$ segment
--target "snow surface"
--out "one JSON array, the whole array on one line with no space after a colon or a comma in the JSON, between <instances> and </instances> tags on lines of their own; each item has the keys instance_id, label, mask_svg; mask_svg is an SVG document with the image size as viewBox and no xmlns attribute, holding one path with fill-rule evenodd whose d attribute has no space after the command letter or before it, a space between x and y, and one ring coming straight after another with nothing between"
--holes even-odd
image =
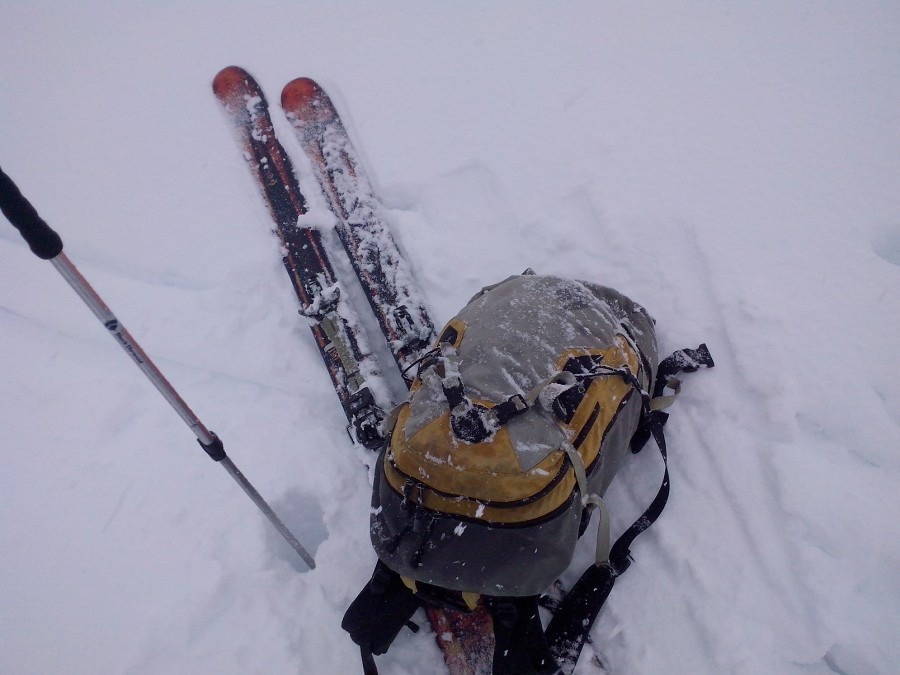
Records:
<instances>
[{"instance_id":1,"label":"snow surface","mask_svg":"<svg viewBox=\"0 0 900 675\"><path fill-rule=\"evenodd\" d=\"M709 342L718 366L688 381L669 426L673 497L661 521L635 544L636 563L615 588L578 670L595 674L594 654L608 673L900 673L900 34L900 5L894 2L664 3L535 2L377 3L69 3L4 1L0 35L0 162L65 240L67 253L209 427L222 436L231 457L315 554L319 568L308 573L233 482L200 451L190 433L49 265L31 256L12 228L0 227L0 672L15 675L123 673L132 674L360 673L357 650L339 627L341 615L370 572L375 557L368 543L369 484L283 270L267 216L209 87L222 66L240 64L257 76L275 107L283 84L303 74L320 80L348 123L438 322L444 322L484 285L527 268L617 286L656 316L663 350ZM617 530L641 511L662 475L658 455L644 451L618 476L607 498ZM429 632L404 633L380 663L385 673L440 673L441 660ZM305 166L283 116L274 120L299 168ZM577 564L585 565L593 542L584 541Z\"/></svg>"}]
</instances>

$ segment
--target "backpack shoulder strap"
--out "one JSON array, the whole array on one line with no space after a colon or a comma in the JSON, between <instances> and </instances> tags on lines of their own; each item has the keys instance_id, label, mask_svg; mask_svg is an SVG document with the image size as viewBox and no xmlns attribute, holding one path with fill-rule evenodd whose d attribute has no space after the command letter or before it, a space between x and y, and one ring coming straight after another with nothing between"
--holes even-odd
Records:
<instances>
[{"instance_id":1,"label":"backpack shoulder strap","mask_svg":"<svg viewBox=\"0 0 900 675\"><path fill-rule=\"evenodd\" d=\"M492 597L486 598L488 608L493 620L495 643L492 666L492 675L556 675L560 671L550 652L541 624L538 609L538 595L524 597Z\"/></svg>"},{"instance_id":2,"label":"backpack shoulder strap","mask_svg":"<svg viewBox=\"0 0 900 675\"><path fill-rule=\"evenodd\" d=\"M667 465L667 454L663 427L668 417L667 413L660 411L649 411L647 425L659 448L665 465L663 481L655 498L642 515L622 534L611 548L608 561L591 565L565 597L546 630L546 638L552 655L561 666L563 672L571 672L581 652L595 621L613 586L616 578L625 572L631 563L630 548L635 538L653 524L663 511L669 495L669 477Z\"/></svg>"},{"instance_id":3,"label":"backpack shoulder strap","mask_svg":"<svg viewBox=\"0 0 900 675\"><path fill-rule=\"evenodd\" d=\"M644 394L642 420L631 442L632 452L639 452L652 435L660 451L665 467L662 483L654 499L642 515L622 534L611 548L608 561L595 563L589 567L563 600L547 628L546 637L552 655L560 665L562 672L569 673L573 670L594 623L617 578L626 571L632 562L630 549L636 537L652 525L661 515L669 497L669 477L664 429L669 414L655 408L653 400L662 398L666 387L676 383L671 381L674 375L684 372L692 372L703 366L711 368L715 364L706 345L702 344L697 350L685 349L679 350L662 361L658 369L652 398Z\"/></svg>"},{"instance_id":4,"label":"backpack shoulder strap","mask_svg":"<svg viewBox=\"0 0 900 675\"><path fill-rule=\"evenodd\" d=\"M371 579L346 611L342 621L342 628L350 634L352 640L360 646L364 675L378 675L373 655L385 653L400 631L409 621L421 602L403 582L399 575L391 570L379 560L376 566Z\"/></svg>"}]
</instances>

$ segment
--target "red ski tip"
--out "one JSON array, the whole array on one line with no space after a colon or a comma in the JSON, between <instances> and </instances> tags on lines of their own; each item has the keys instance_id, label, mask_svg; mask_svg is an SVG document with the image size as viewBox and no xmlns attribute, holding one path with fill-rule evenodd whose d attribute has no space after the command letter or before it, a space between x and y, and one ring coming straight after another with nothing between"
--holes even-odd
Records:
<instances>
[{"instance_id":1,"label":"red ski tip","mask_svg":"<svg viewBox=\"0 0 900 675\"><path fill-rule=\"evenodd\" d=\"M258 97L262 106L267 108L268 104L262 91L255 79L243 68L236 66L228 66L220 71L213 80L212 86L214 93L232 113L239 113L246 108L245 96Z\"/></svg>"},{"instance_id":2,"label":"red ski tip","mask_svg":"<svg viewBox=\"0 0 900 675\"><path fill-rule=\"evenodd\" d=\"M247 88L247 83L253 79L245 70L237 66L228 66L220 71L215 77L213 81L213 87L214 93L218 96L223 96L237 89Z\"/></svg>"},{"instance_id":3,"label":"red ski tip","mask_svg":"<svg viewBox=\"0 0 900 675\"><path fill-rule=\"evenodd\" d=\"M284 88L282 92L282 107L289 110L293 110L305 108L314 105L317 99L321 98L324 92L315 81L309 78L297 78L288 83Z\"/></svg>"},{"instance_id":4,"label":"red ski tip","mask_svg":"<svg viewBox=\"0 0 900 675\"><path fill-rule=\"evenodd\" d=\"M336 118L337 114L328 96L316 82L309 78L297 78L286 85L282 92L282 107L285 111L304 121L326 122Z\"/></svg>"}]
</instances>

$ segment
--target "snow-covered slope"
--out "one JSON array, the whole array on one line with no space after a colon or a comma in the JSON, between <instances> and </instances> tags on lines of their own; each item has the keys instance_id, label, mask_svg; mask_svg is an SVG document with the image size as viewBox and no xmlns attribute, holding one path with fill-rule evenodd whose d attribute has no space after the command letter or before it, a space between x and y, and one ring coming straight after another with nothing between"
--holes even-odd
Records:
<instances>
[{"instance_id":1,"label":"snow-covered slope","mask_svg":"<svg viewBox=\"0 0 900 675\"><path fill-rule=\"evenodd\" d=\"M342 416L283 272L265 213L209 87L214 73L233 62L254 73L275 103L283 83L303 74L319 79L345 116L439 323L447 319L480 287L527 268L611 284L643 303L656 318L664 351L708 341L718 368L690 380L670 420L672 498L663 519L634 548L637 562L617 586L595 629L593 651L608 673L900 673L900 341L900 11L893 3L511 3L223 3L41 3L5 2L0 35L0 163L64 238L67 252L208 426L223 438L230 455L315 554L319 568L308 573L106 334L49 265L31 256L10 226L0 229L0 673L22 674L359 673L358 652L339 627L341 614L370 572L367 476L343 431ZM643 453L616 479L608 499L617 524L629 523L653 493L662 469L653 453ZM428 633L404 634L381 663L386 673L441 673L440 658ZM305 166L284 120L274 115L288 150ZM597 672L588 647L579 672Z\"/></svg>"}]
</instances>

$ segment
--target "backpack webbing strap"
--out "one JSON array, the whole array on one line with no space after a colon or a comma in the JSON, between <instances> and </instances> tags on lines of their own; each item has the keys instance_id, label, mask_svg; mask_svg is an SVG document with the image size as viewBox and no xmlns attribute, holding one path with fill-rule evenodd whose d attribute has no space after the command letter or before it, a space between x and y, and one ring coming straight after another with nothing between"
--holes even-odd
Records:
<instances>
[{"instance_id":1,"label":"backpack webbing strap","mask_svg":"<svg viewBox=\"0 0 900 675\"><path fill-rule=\"evenodd\" d=\"M538 595L524 597L486 597L488 608L492 616L494 629L495 643L492 666L492 675L556 675L560 671L550 652L542 627L538 611Z\"/></svg>"},{"instance_id":2,"label":"backpack webbing strap","mask_svg":"<svg viewBox=\"0 0 900 675\"><path fill-rule=\"evenodd\" d=\"M686 348L678 350L660 362L657 372L653 394L653 399L661 397L668 383L669 378L677 374L694 372L701 367L713 368L715 364L707 345L703 343L695 350Z\"/></svg>"},{"instance_id":3,"label":"backpack webbing strap","mask_svg":"<svg viewBox=\"0 0 900 675\"><path fill-rule=\"evenodd\" d=\"M600 511L600 516L597 537L595 557L595 562L599 564L608 562L611 553L610 544L610 523L608 510L600 495L589 493L586 472L582 457L570 442L564 442L561 447L566 454L572 466L579 492L582 496L582 508L597 507Z\"/></svg>"},{"instance_id":4,"label":"backpack webbing strap","mask_svg":"<svg viewBox=\"0 0 900 675\"><path fill-rule=\"evenodd\" d=\"M360 646L362 665L363 663L363 675L378 675L378 671L374 659L374 655L365 646Z\"/></svg>"},{"instance_id":5,"label":"backpack webbing strap","mask_svg":"<svg viewBox=\"0 0 900 675\"><path fill-rule=\"evenodd\" d=\"M716 365L707 346L704 342L695 350L686 348L678 350L660 362L657 371L652 395L649 402L651 409L660 410L671 405L680 389L680 381L673 376L680 374L693 372L702 367L711 368ZM639 453L652 434L648 424L648 418L644 416L633 436L630 443L632 453ZM671 395L663 395L667 386L675 392Z\"/></svg>"},{"instance_id":6,"label":"backpack webbing strap","mask_svg":"<svg viewBox=\"0 0 900 675\"><path fill-rule=\"evenodd\" d=\"M666 444L663 429L669 414L659 411L648 411L647 416L647 426L657 443L665 465L664 477L658 493L648 508L619 538L610 550L609 561L604 564L594 564L589 567L561 603L559 609L547 627L546 636L551 654L561 666L562 672L569 673L573 670L594 623L618 576L624 573L631 563L630 548L635 538L653 524L663 511L669 495L669 479Z\"/></svg>"}]
</instances>

